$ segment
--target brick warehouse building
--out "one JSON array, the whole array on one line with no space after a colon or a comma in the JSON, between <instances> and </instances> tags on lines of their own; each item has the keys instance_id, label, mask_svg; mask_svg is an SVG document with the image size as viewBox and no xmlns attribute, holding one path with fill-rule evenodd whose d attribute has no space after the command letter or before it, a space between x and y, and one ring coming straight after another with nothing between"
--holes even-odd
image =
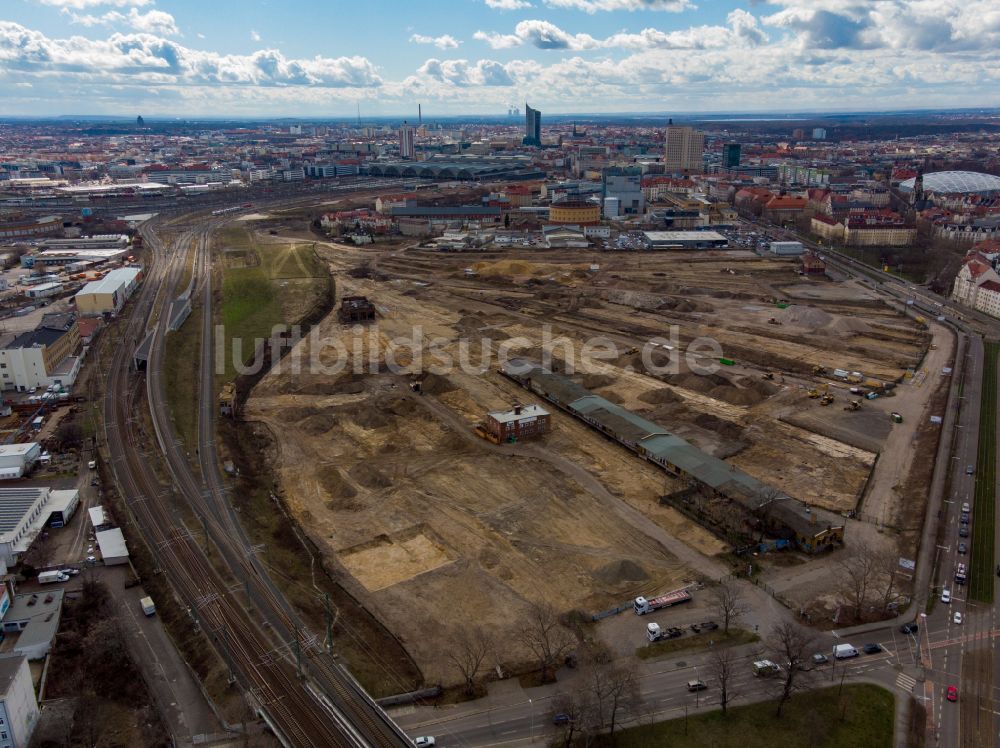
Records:
<instances>
[{"instance_id":1,"label":"brick warehouse building","mask_svg":"<svg viewBox=\"0 0 1000 748\"><path fill-rule=\"evenodd\" d=\"M514 405L511 410L503 411L494 411L487 414L485 429L491 438L500 443L536 437L547 433L550 429L550 413L538 405Z\"/></svg>"}]
</instances>

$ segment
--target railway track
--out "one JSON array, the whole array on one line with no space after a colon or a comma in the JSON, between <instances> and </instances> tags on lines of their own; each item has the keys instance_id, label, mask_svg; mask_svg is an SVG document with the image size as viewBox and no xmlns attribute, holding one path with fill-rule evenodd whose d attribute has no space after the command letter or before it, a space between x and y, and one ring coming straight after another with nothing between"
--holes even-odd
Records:
<instances>
[{"instance_id":1,"label":"railway track","mask_svg":"<svg viewBox=\"0 0 1000 748\"><path fill-rule=\"evenodd\" d=\"M263 717L286 746L392 746L408 744L405 737L335 663L330 662L312 637L296 623L275 587L260 583L261 571L234 539L221 511L196 477L173 435L165 405L154 393L162 386L163 337L167 326L163 307L170 302L190 252L196 252L195 269L210 294L208 245L212 223L203 228L182 233L168 254L152 231L147 233L154 256L149 274L128 318L119 323L119 337L106 372L103 408L105 442L111 470L136 526L142 531L160 566L170 579L194 621L201 626L228 665L252 708ZM142 447L147 438L135 416L144 406L148 401L161 451L166 455L175 486L199 516L235 577L244 581L243 589L222 578L170 502L171 488L163 485L153 468L153 461ZM148 385L131 367L131 354L154 318L156 335L150 357ZM275 640L248 612L241 596L245 590L269 621L276 621L294 636Z\"/></svg>"}]
</instances>

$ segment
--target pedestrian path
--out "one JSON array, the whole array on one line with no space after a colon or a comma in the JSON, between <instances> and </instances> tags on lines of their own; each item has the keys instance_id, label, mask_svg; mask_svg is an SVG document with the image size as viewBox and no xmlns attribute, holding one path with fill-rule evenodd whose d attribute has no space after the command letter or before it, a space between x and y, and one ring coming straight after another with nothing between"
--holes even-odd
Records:
<instances>
[{"instance_id":1,"label":"pedestrian path","mask_svg":"<svg viewBox=\"0 0 1000 748\"><path fill-rule=\"evenodd\" d=\"M896 686L906 692L912 693L916 684L916 679L904 673L899 673L896 679Z\"/></svg>"}]
</instances>

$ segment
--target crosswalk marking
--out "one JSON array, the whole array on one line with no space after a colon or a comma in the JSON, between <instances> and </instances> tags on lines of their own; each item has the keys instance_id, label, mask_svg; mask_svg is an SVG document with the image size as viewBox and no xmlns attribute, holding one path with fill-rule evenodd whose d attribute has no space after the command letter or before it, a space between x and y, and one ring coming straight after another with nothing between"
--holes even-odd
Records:
<instances>
[{"instance_id":1,"label":"crosswalk marking","mask_svg":"<svg viewBox=\"0 0 1000 748\"><path fill-rule=\"evenodd\" d=\"M904 673L899 673L896 680L896 686L907 692L912 692L916 684L916 679Z\"/></svg>"}]
</instances>

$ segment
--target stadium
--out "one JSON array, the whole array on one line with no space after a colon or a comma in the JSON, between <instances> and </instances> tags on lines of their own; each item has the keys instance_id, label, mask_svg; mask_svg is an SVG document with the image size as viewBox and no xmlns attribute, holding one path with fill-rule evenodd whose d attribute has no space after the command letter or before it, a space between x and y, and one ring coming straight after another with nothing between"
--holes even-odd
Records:
<instances>
[{"instance_id":1,"label":"stadium","mask_svg":"<svg viewBox=\"0 0 1000 748\"><path fill-rule=\"evenodd\" d=\"M949 194L979 194L983 195L1000 194L1000 177L989 174L965 171L944 171L924 174L923 181L924 193ZM912 192L916 180L911 178L900 183L899 187L904 192Z\"/></svg>"}]
</instances>

